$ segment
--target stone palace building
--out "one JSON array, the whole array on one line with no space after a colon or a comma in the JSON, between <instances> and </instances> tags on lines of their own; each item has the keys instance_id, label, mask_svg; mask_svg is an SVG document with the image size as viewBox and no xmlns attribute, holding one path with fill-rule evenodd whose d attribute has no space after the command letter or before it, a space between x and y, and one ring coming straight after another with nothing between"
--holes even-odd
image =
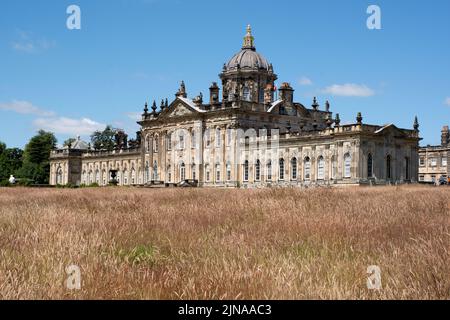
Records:
<instances>
[{"instance_id":1,"label":"stone palace building","mask_svg":"<svg viewBox=\"0 0 450 320\"><path fill-rule=\"evenodd\" d=\"M448 126L444 126L441 132L441 145L435 146L427 146L419 149L419 182L436 183L442 177L446 179L450 178L450 165L449 161L450 153L450 132Z\"/></svg>"},{"instance_id":2,"label":"stone palace building","mask_svg":"<svg viewBox=\"0 0 450 320\"><path fill-rule=\"evenodd\" d=\"M310 107L294 101L294 90L286 81L277 88L275 82L278 78L272 65L256 49L249 25L241 50L225 63L220 74L221 87L214 81L209 89L209 101L204 101L202 94L190 99L183 81L171 104L167 99L158 107L154 101L150 111L146 104L139 124L141 128L135 139L129 142L124 132L117 133L115 150L110 151L94 149L79 139L69 147L52 151L50 183L54 185L88 185L96 183L102 186L110 184L111 180L120 185L140 185L157 186L190 185L210 187L250 187L383 184L416 182L418 176L419 126L416 119L413 129L401 129L392 124L386 125L372 125L364 123L360 112L352 124L341 124L339 114L333 115L327 100L322 109L315 97Z\"/></svg>"}]
</instances>

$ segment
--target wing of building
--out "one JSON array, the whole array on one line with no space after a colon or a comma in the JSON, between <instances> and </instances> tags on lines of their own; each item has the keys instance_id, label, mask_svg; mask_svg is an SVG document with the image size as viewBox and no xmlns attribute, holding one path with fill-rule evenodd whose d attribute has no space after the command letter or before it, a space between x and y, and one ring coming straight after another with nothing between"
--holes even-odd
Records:
<instances>
[{"instance_id":1,"label":"wing of building","mask_svg":"<svg viewBox=\"0 0 450 320\"><path fill-rule=\"evenodd\" d=\"M123 132L117 139L115 151L96 150L78 140L72 147L53 151L51 155L51 184L92 184L107 185L112 180L120 185L156 185L169 186L173 184L226 187L301 186L318 185L350 185L416 182L418 175L419 126L416 119L413 130L401 129L392 124L384 125L372 125L364 123L360 112L356 117L354 123L342 125L338 114L333 115L328 101L321 107L315 97L310 107L294 101L294 89L285 81L278 89L275 84L277 76L271 63L255 49L254 40L249 25L241 50L225 63L220 74L221 86L214 82L209 89L209 101L205 102L202 94L190 99L183 81L172 102L162 101L159 109L154 101L150 111L146 104L139 124L141 128L132 144L123 139Z\"/></svg>"},{"instance_id":2,"label":"wing of building","mask_svg":"<svg viewBox=\"0 0 450 320\"><path fill-rule=\"evenodd\" d=\"M450 132L448 126L444 126L441 132L441 145L433 146L429 145L425 147L420 148L419 153L419 181L429 183L441 183L444 181L450 182L450 165L449 161L450 153Z\"/></svg>"}]
</instances>

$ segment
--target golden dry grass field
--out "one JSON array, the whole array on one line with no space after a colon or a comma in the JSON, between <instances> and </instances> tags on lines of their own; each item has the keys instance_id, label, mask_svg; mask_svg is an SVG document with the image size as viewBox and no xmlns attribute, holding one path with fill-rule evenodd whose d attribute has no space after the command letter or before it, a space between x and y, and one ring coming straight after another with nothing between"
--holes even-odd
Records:
<instances>
[{"instance_id":1,"label":"golden dry grass field","mask_svg":"<svg viewBox=\"0 0 450 320\"><path fill-rule=\"evenodd\" d=\"M299 190L292 189L243 190L98 188L90 189L44 189L0 188L0 299L450 299L450 188L407 186L398 187ZM78 265L81 271L81 290L69 290L66 286L66 266ZM381 268L382 289L367 290L367 268L371 264Z\"/></svg>"}]
</instances>

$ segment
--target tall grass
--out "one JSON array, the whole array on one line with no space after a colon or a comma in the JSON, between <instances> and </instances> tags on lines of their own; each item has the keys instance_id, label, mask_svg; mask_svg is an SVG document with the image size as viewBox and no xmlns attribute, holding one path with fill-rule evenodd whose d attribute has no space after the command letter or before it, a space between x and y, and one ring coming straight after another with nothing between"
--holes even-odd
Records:
<instances>
[{"instance_id":1,"label":"tall grass","mask_svg":"<svg viewBox=\"0 0 450 320\"><path fill-rule=\"evenodd\" d=\"M44 190L20 188L0 189L0 298L5 299L450 299L450 188L401 187L299 190L294 189L239 190L181 189L147 189L117 188L68 190L64 189ZM82 290L66 289L66 267L73 264L81 268ZM382 286L381 290L367 290L368 265L376 265L381 268Z\"/></svg>"}]
</instances>

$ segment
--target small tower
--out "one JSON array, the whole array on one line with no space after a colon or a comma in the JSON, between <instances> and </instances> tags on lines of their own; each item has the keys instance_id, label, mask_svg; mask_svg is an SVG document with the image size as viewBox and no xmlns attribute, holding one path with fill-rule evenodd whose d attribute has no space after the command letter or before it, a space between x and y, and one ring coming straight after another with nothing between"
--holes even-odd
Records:
<instances>
[{"instance_id":1,"label":"small tower","mask_svg":"<svg viewBox=\"0 0 450 320\"><path fill-rule=\"evenodd\" d=\"M252 36L252 32L251 27L249 24L247 27L247 32L244 38L244 41L242 49L250 49L255 50L254 43L254 37Z\"/></svg>"},{"instance_id":2,"label":"small tower","mask_svg":"<svg viewBox=\"0 0 450 320\"><path fill-rule=\"evenodd\" d=\"M185 84L183 80L180 85L180 87L178 91L175 95L177 98L180 97L187 98L187 96Z\"/></svg>"},{"instance_id":3,"label":"small tower","mask_svg":"<svg viewBox=\"0 0 450 320\"><path fill-rule=\"evenodd\" d=\"M164 99L161 100L160 110L162 111L166 110L165 109Z\"/></svg>"},{"instance_id":4,"label":"small tower","mask_svg":"<svg viewBox=\"0 0 450 320\"><path fill-rule=\"evenodd\" d=\"M210 88L209 87L210 93L210 104L213 105L218 104L219 102L219 92L220 90L216 82L213 82Z\"/></svg>"},{"instance_id":5,"label":"small tower","mask_svg":"<svg viewBox=\"0 0 450 320\"><path fill-rule=\"evenodd\" d=\"M293 93L294 91L290 84L286 82L284 82L279 89L279 98L288 104L292 104L293 102Z\"/></svg>"},{"instance_id":6,"label":"small tower","mask_svg":"<svg viewBox=\"0 0 450 320\"><path fill-rule=\"evenodd\" d=\"M442 146L447 146L449 143L450 137L449 126L444 126L441 132L441 142Z\"/></svg>"},{"instance_id":7,"label":"small tower","mask_svg":"<svg viewBox=\"0 0 450 320\"><path fill-rule=\"evenodd\" d=\"M325 104L325 110L326 112L330 112L330 104L328 100L327 100Z\"/></svg>"}]
</instances>

